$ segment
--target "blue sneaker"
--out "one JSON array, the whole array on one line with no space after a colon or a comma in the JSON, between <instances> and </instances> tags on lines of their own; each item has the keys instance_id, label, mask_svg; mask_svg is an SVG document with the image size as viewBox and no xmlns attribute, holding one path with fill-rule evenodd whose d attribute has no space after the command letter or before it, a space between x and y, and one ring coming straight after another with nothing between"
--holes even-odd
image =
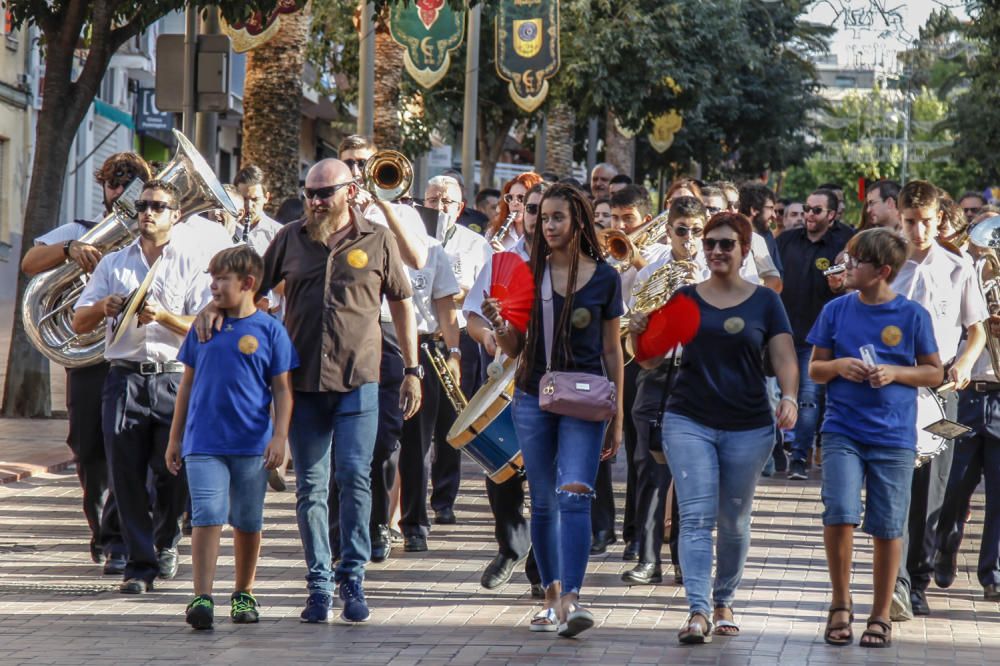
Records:
<instances>
[{"instance_id":1,"label":"blue sneaker","mask_svg":"<svg viewBox=\"0 0 1000 666\"><path fill-rule=\"evenodd\" d=\"M346 622L358 623L367 621L370 616L369 608L366 603L361 581L357 579L350 579L342 582L339 586L339 595L345 604L340 618Z\"/></svg>"},{"instance_id":2,"label":"blue sneaker","mask_svg":"<svg viewBox=\"0 0 1000 666\"><path fill-rule=\"evenodd\" d=\"M306 623L328 623L334 621L333 608L333 599L331 595L324 592L317 591L311 593L307 599L306 606L300 615L300 621Z\"/></svg>"}]
</instances>

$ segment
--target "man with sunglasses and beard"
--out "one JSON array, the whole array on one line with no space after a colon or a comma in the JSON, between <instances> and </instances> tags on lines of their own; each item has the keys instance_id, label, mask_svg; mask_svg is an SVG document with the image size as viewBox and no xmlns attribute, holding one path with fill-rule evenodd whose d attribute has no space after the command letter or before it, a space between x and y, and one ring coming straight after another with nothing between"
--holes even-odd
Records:
<instances>
[{"instance_id":1,"label":"man with sunglasses and beard","mask_svg":"<svg viewBox=\"0 0 1000 666\"><path fill-rule=\"evenodd\" d=\"M109 365L104 359L94 364L77 368L67 368L66 394L69 429L67 442L72 451L83 493L83 510L92 534L90 547L91 557L95 564L102 564L105 575L122 575L126 562L125 544L122 539L114 495L110 488L101 419L101 391L108 373ZM34 244L22 260L21 269L30 276L58 267L68 260L73 261L86 273L92 273L103 256L99 248L79 240L98 222L78 219L61 226L35 239ZM151 177L149 166L142 157L134 152L112 154L95 173L95 178L102 188L105 214L109 214L130 183L137 178L144 182Z\"/></svg>"},{"instance_id":2,"label":"man with sunglasses and beard","mask_svg":"<svg viewBox=\"0 0 1000 666\"><path fill-rule=\"evenodd\" d=\"M800 382L798 394L798 418L794 430L794 440L788 478L794 480L808 479L806 463L810 456L824 407L825 388L810 379L808 369L812 348L805 339L824 305L837 295L831 290L823 272L836 263L836 258L853 234L853 230L842 231L840 227L832 227L838 208L838 197L830 190L818 189L808 196L804 209L806 222L804 227L787 230L776 239L785 277L781 298L791 323L800 373Z\"/></svg>"},{"instance_id":3,"label":"man with sunglasses and beard","mask_svg":"<svg viewBox=\"0 0 1000 666\"><path fill-rule=\"evenodd\" d=\"M148 180L135 204L140 236L129 245L102 258L76 304L72 325L77 334L92 331L107 321L105 357L111 365L102 393L102 422L110 472L128 558L120 593L140 595L153 589L154 578L172 578L177 572L177 544L181 538L180 518L186 499L185 475L175 476L166 468L165 455L176 396L184 366L175 359L196 313L211 301L211 281L203 255L191 252L187 245L172 242L172 231L179 218L180 191L172 183ZM134 312L137 323L126 319L119 340L112 340L113 322L126 311L127 299L155 269L147 293ZM152 477L147 487L147 473Z\"/></svg>"},{"instance_id":4,"label":"man with sunglasses and beard","mask_svg":"<svg viewBox=\"0 0 1000 666\"><path fill-rule=\"evenodd\" d=\"M292 374L294 401L289 437L296 472L298 525L305 552L309 597L299 619L310 624L334 621L332 594L336 585L343 605L341 620L364 623L370 615L362 586L366 564L371 556L370 516L372 509L371 471L379 424L381 341L379 313L384 296L402 352L403 378L395 399L404 420L415 415L421 404L421 387L411 286L392 232L365 219L351 204L359 189L350 168L342 160L324 159L312 167L305 178L306 218L284 226L266 250L260 294L284 279L286 304L285 323L302 364ZM330 542L329 494L331 473L335 474L338 497L340 555L335 574L331 569L334 554ZM210 306L199 315L197 330L201 340L207 339L223 321L217 308Z\"/></svg>"}]
</instances>

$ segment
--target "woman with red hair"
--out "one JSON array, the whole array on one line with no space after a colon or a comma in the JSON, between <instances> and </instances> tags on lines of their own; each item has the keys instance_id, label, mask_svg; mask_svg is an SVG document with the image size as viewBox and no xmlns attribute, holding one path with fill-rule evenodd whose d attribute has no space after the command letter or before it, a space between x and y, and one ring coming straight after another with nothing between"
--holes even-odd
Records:
<instances>
[{"instance_id":1,"label":"woman with red hair","mask_svg":"<svg viewBox=\"0 0 1000 666\"><path fill-rule=\"evenodd\" d=\"M490 223L485 236L495 251L504 251L512 248L523 235L523 220L524 204L528 191L538 184L542 182L541 176L534 172L525 172L515 177L504 185L496 216ZM497 237L499 232L511 214L516 215L502 238Z\"/></svg>"}]
</instances>

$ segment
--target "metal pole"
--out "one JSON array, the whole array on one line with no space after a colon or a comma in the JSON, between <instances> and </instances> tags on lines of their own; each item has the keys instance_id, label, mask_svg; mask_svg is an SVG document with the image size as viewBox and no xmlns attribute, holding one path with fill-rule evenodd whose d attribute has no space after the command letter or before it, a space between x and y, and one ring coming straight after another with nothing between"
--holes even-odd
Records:
<instances>
[{"instance_id":1,"label":"metal pole","mask_svg":"<svg viewBox=\"0 0 1000 666\"><path fill-rule=\"evenodd\" d=\"M218 112L197 112L195 124L195 145L198 150L214 170L218 170ZM219 11L217 6L206 7L204 18L201 25L201 34L220 34Z\"/></svg>"},{"instance_id":2,"label":"metal pole","mask_svg":"<svg viewBox=\"0 0 1000 666\"><path fill-rule=\"evenodd\" d=\"M197 24L198 18L196 8L188 6L185 15L184 53L184 87L182 99L183 108L182 121L182 133L190 139L194 137L196 101L196 93L195 89L196 79L197 35Z\"/></svg>"},{"instance_id":3,"label":"metal pole","mask_svg":"<svg viewBox=\"0 0 1000 666\"><path fill-rule=\"evenodd\" d=\"M589 117L588 126L587 153L587 174L589 175L596 164L597 156L597 145L598 141L599 119L595 116Z\"/></svg>"},{"instance_id":4,"label":"metal pole","mask_svg":"<svg viewBox=\"0 0 1000 666\"><path fill-rule=\"evenodd\" d=\"M904 102L904 121L902 151L902 156L900 172L900 184L905 185L907 181L908 170L909 152L910 124L910 102L909 87L907 86Z\"/></svg>"},{"instance_id":5,"label":"metal pole","mask_svg":"<svg viewBox=\"0 0 1000 666\"><path fill-rule=\"evenodd\" d=\"M479 60L481 11L482 6L480 2L468 10L467 35L468 40L463 121L462 162L462 171L465 187L465 201L473 201L475 194L475 176L474 161L476 157Z\"/></svg>"},{"instance_id":6,"label":"metal pole","mask_svg":"<svg viewBox=\"0 0 1000 666\"><path fill-rule=\"evenodd\" d=\"M535 171L540 174L546 170L547 152L546 136L547 134L547 115L543 114L541 122L538 126L535 142Z\"/></svg>"},{"instance_id":7,"label":"metal pole","mask_svg":"<svg viewBox=\"0 0 1000 666\"><path fill-rule=\"evenodd\" d=\"M373 137L374 133L374 66L375 54L374 31L374 3L368 2L362 7L359 59L359 76L358 99L357 133L367 137Z\"/></svg>"}]
</instances>

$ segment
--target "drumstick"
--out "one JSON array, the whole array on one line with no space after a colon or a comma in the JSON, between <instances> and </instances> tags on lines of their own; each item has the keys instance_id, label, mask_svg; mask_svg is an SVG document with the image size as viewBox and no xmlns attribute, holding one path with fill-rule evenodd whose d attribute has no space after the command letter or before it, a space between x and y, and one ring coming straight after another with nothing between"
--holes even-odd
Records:
<instances>
[{"instance_id":1,"label":"drumstick","mask_svg":"<svg viewBox=\"0 0 1000 666\"><path fill-rule=\"evenodd\" d=\"M936 388L932 389L936 394L941 395L948 393L956 389L956 382L947 382Z\"/></svg>"},{"instance_id":2,"label":"drumstick","mask_svg":"<svg viewBox=\"0 0 1000 666\"><path fill-rule=\"evenodd\" d=\"M495 379L501 376L504 370L503 365L500 360L502 353L501 349L497 347L493 361L488 364L487 369L487 375L490 380Z\"/></svg>"}]
</instances>

